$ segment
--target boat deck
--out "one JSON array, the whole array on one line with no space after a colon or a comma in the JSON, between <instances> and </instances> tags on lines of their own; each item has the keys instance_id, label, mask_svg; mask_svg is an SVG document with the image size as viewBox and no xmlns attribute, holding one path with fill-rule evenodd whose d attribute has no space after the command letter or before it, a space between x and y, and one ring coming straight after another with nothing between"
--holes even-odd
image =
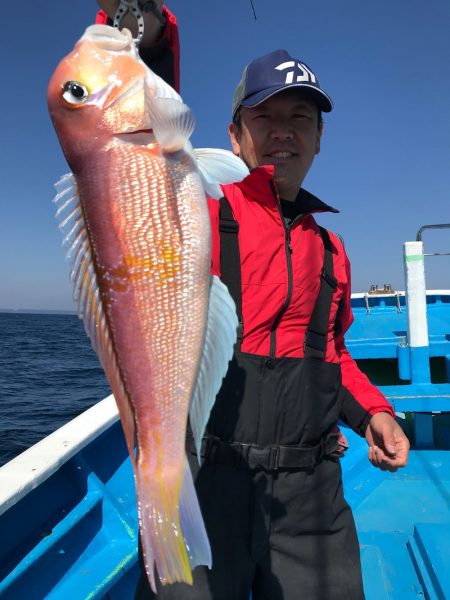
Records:
<instances>
[{"instance_id":1,"label":"boat deck","mask_svg":"<svg viewBox=\"0 0 450 600\"><path fill-rule=\"evenodd\" d=\"M8 510L8 518L1 521L2 547L0 581L0 598L10 599L45 598L51 600L72 598L76 588L78 598L105 598L106 592L109 600L123 600L131 597L137 578L137 527L131 469L119 423L116 423L49 478L45 487L39 486ZM443 449L412 450L407 468L394 473L386 473L373 468L367 460L367 447L364 441L349 430L344 430L352 447L342 462L346 496L353 509L360 539L364 581L367 600L402 599L419 599L444 600L450 598L450 578L447 566L450 561L450 451ZM114 461L111 456L109 448L114 448Z\"/></svg>"},{"instance_id":2,"label":"boat deck","mask_svg":"<svg viewBox=\"0 0 450 600\"><path fill-rule=\"evenodd\" d=\"M346 497L353 510L360 540L364 582L367 600L401 599L406 600L418 599L445 600L450 598L450 492L450 451L446 449L412 449L407 467L394 473L382 472L370 466L367 459L367 445L352 432L346 430L352 450L342 461Z\"/></svg>"},{"instance_id":3,"label":"boat deck","mask_svg":"<svg viewBox=\"0 0 450 600\"><path fill-rule=\"evenodd\" d=\"M132 597L137 578L137 525L136 502L132 470L121 427L118 421L66 462L45 481L45 485L38 485L26 494L0 517L0 598L6 600L46 599L50 600L101 599L108 593L108 600L126 600ZM25 453L5 465L27 469ZM112 396L102 402L106 409L114 401ZM92 409L77 418L81 424Z\"/></svg>"}]
</instances>

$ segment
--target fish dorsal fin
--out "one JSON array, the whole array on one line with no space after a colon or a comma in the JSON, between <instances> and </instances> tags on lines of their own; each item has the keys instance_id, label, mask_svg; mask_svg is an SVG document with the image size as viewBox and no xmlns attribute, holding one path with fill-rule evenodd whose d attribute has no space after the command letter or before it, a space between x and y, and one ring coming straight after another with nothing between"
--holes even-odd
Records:
<instances>
[{"instance_id":1,"label":"fish dorsal fin","mask_svg":"<svg viewBox=\"0 0 450 600\"><path fill-rule=\"evenodd\" d=\"M134 414L121 378L119 368L98 286L93 257L93 253L82 210L79 199L78 192L74 176L70 173L62 177L55 185L57 194L53 200L57 206L56 217L59 221L59 227L64 236L62 245L68 249L66 256L71 265L70 276L73 286L73 296L76 303L79 318L83 320L85 330L91 342L93 348L97 354L104 369L119 408L128 448L132 460L134 463L134 437L135 433Z\"/></svg>"},{"instance_id":2,"label":"fish dorsal fin","mask_svg":"<svg viewBox=\"0 0 450 600\"><path fill-rule=\"evenodd\" d=\"M199 148L193 150L201 176L205 192L209 196L216 199L220 199L223 195L219 184L226 184L240 181L249 175L249 169L242 160L231 152L226 150L220 149Z\"/></svg>"},{"instance_id":3,"label":"fish dorsal fin","mask_svg":"<svg viewBox=\"0 0 450 600\"><path fill-rule=\"evenodd\" d=\"M229 363L233 354L233 349L236 339L238 322L235 305L227 288L217 276L212 276L211 280L208 316L203 353L201 359L198 377L189 412L191 426L199 460L200 462L200 454L201 442L210 413L223 379L227 372Z\"/></svg>"}]
</instances>

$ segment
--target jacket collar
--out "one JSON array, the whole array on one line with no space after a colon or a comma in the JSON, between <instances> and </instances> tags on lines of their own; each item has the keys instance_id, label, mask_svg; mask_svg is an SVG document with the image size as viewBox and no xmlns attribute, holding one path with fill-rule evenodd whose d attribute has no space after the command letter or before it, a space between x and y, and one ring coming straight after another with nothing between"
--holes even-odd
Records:
<instances>
[{"instance_id":1,"label":"jacket collar","mask_svg":"<svg viewBox=\"0 0 450 600\"><path fill-rule=\"evenodd\" d=\"M232 191L231 188L236 187L241 190L244 196L252 199L262 204L274 205L274 191L276 191L274 180L274 167L270 164L253 169L247 177L240 182L221 186L223 191L226 196ZM329 212L338 213L338 210L322 201L317 197L303 188L300 188L296 201L301 203L302 209L304 206L304 213Z\"/></svg>"},{"instance_id":2,"label":"jacket collar","mask_svg":"<svg viewBox=\"0 0 450 600\"><path fill-rule=\"evenodd\" d=\"M327 204L322 201L317 197L303 188L300 188L296 201L300 203L302 210L304 207L304 213L328 212L339 213L339 210Z\"/></svg>"}]
</instances>

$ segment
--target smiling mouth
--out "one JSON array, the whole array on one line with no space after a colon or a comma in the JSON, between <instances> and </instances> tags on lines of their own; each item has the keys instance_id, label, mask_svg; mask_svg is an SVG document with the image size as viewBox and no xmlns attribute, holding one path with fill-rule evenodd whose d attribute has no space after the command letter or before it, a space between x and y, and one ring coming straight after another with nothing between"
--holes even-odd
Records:
<instances>
[{"instance_id":1,"label":"smiling mouth","mask_svg":"<svg viewBox=\"0 0 450 600\"><path fill-rule=\"evenodd\" d=\"M270 158L290 158L295 156L297 155L293 153L288 151L276 151L266 155Z\"/></svg>"}]
</instances>

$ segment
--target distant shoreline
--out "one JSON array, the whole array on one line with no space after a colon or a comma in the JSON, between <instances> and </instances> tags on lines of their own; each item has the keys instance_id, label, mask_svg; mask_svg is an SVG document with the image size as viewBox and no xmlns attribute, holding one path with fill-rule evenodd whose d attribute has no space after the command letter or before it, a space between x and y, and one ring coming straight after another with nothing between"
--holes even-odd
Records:
<instances>
[{"instance_id":1,"label":"distant shoreline","mask_svg":"<svg viewBox=\"0 0 450 600\"><path fill-rule=\"evenodd\" d=\"M0 308L0 313L17 314L46 314L51 315L49 314L56 315L77 315L76 311L63 310L33 309L14 309Z\"/></svg>"}]
</instances>

